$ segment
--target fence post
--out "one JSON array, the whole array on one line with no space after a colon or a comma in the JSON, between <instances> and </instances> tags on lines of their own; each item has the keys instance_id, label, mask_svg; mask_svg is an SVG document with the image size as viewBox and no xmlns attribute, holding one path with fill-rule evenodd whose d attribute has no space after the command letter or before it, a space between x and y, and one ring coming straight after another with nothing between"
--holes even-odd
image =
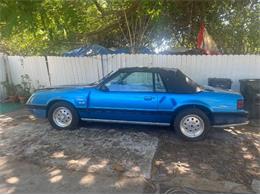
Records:
<instances>
[{"instance_id":1,"label":"fence post","mask_svg":"<svg viewBox=\"0 0 260 195\"><path fill-rule=\"evenodd\" d=\"M7 55L3 55L3 59L4 67L5 71L6 79L7 82L11 82L12 83L11 73L10 69L9 65L10 67L8 60L8 56Z\"/></svg>"},{"instance_id":2,"label":"fence post","mask_svg":"<svg viewBox=\"0 0 260 195\"><path fill-rule=\"evenodd\" d=\"M104 77L104 68L103 55L101 53L101 63L102 73L102 77Z\"/></svg>"},{"instance_id":3,"label":"fence post","mask_svg":"<svg viewBox=\"0 0 260 195\"><path fill-rule=\"evenodd\" d=\"M51 87L51 78L49 68L48 57L47 56L43 56L45 57L45 61L48 75L49 83Z\"/></svg>"}]
</instances>

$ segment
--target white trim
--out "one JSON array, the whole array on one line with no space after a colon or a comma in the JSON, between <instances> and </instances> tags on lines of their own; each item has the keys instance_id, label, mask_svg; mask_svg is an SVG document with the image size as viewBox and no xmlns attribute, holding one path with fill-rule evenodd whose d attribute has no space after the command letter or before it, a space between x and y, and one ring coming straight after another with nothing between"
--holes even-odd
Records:
<instances>
[{"instance_id":1,"label":"white trim","mask_svg":"<svg viewBox=\"0 0 260 195\"><path fill-rule=\"evenodd\" d=\"M153 122L149 122L135 121L131 121L119 120L115 120L99 119L85 118L81 118L81 120L85 121L98 122L113 123L131 124L136 124L147 125L151 125L166 126L170 126L170 123L165 123Z\"/></svg>"}]
</instances>

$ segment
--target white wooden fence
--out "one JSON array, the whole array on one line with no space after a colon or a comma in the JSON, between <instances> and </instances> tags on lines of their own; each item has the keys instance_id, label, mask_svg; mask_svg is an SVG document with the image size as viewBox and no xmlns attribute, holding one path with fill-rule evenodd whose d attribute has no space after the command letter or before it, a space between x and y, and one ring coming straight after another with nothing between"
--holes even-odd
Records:
<instances>
[{"instance_id":1,"label":"white wooden fence","mask_svg":"<svg viewBox=\"0 0 260 195\"><path fill-rule=\"evenodd\" d=\"M178 68L199 83L205 85L209 77L228 78L233 80L232 89L239 91L239 79L260 78L260 55L218 55L214 56L198 55L154 55L138 54L134 55L124 54L119 55L108 55L88 57L64 57L50 56L46 57L38 56L29 57L13 56L8 56L6 62L9 69L9 74L12 81L16 84L20 83L21 79L21 75L28 74L32 80L35 87L39 84L46 86L55 85L71 84L88 83L93 82L101 78L108 73L123 67L145 66L154 67L173 67ZM3 56L0 56L0 81L5 79ZM3 96L3 91L0 87L0 97Z\"/></svg>"},{"instance_id":2,"label":"white wooden fence","mask_svg":"<svg viewBox=\"0 0 260 195\"><path fill-rule=\"evenodd\" d=\"M50 85L47 68L46 65L45 57L40 57L42 56L36 57L30 57L12 56L8 56L8 62L10 79L12 80L14 84L19 84L21 81L21 75L29 74L30 78L34 86L35 86L36 88L39 83L45 86L50 86Z\"/></svg>"},{"instance_id":3,"label":"white wooden fence","mask_svg":"<svg viewBox=\"0 0 260 195\"><path fill-rule=\"evenodd\" d=\"M1 53L0 55L0 100L5 97L6 93L2 85L1 86L1 82L6 81L6 72L4 60L4 57Z\"/></svg>"},{"instance_id":4,"label":"white wooden fence","mask_svg":"<svg viewBox=\"0 0 260 195\"><path fill-rule=\"evenodd\" d=\"M48 60L48 64L51 81L51 85L77 84L91 83L92 82L96 81L102 77L102 71L101 58L100 56L92 57L57 57L51 56L47 58Z\"/></svg>"}]
</instances>

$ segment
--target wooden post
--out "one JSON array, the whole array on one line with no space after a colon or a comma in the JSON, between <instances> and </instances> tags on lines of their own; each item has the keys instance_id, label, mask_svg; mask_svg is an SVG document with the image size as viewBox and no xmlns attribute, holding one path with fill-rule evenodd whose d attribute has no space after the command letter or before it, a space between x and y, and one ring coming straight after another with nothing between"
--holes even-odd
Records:
<instances>
[{"instance_id":1,"label":"wooden post","mask_svg":"<svg viewBox=\"0 0 260 195\"><path fill-rule=\"evenodd\" d=\"M104 64L103 59L104 61L103 56L101 53L101 59L102 73L102 77L104 77Z\"/></svg>"},{"instance_id":2,"label":"wooden post","mask_svg":"<svg viewBox=\"0 0 260 195\"><path fill-rule=\"evenodd\" d=\"M50 87L51 85L51 78L49 68L48 57L47 56L43 56L45 57L45 61L48 75L49 83Z\"/></svg>"},{"instance_id":3,"label":"wooden post","mask_svg":"<svg viewBox=\"0 0 260 195\"><path fill-rule=\"evenodd\" d=\"M10 67L8 60L8 56L7 55L3 55L4 69L5 67L6 80L8 83L12 83L11 72L10 73L10 68L9 65Z\"/></svg>"}]
</instances>

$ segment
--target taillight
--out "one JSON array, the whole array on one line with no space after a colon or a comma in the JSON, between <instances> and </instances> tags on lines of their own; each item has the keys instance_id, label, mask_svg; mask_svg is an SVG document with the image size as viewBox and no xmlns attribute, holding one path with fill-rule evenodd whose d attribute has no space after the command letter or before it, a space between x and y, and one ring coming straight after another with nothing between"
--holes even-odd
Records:
<instances>
[{"instance_id":1,"label":"taillight","mask_svg":"<svg viewBox=\"0 0 260 195\"><path fill-rule=\"evenodd\" d=\"M244 107L244 100L240 99L242 100L238 100L237 103L237 109L243 109Z\"/></svg>"}]
</instances>

